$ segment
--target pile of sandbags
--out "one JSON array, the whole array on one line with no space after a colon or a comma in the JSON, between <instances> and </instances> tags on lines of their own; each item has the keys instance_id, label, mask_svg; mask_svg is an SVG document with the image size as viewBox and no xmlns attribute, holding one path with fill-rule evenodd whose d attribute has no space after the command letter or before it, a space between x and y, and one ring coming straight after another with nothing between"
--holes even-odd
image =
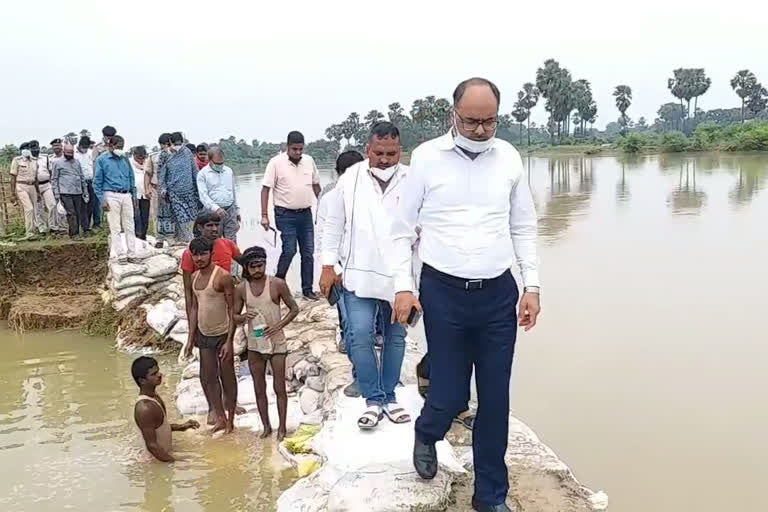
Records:
<instances>
[{"instance_id":1,"label":"pile of sandbags","mask_svg":"<svg viewBox=\"0 0 768 512\"><path fill-rule=\"evenodd\" d=\"M183 288L179 271L179 264L181 255L178 250L172 252L168 247L156 248L154 244L154 239L148 236L148 241L136 240L136 252L139 263L119 263L115 257L114 247L110 247L110 269L107 285L110 297L116 310L121 311L130 303L139 298L153 294L176 301L183 298Z\"/></svg>"}]
</instances>

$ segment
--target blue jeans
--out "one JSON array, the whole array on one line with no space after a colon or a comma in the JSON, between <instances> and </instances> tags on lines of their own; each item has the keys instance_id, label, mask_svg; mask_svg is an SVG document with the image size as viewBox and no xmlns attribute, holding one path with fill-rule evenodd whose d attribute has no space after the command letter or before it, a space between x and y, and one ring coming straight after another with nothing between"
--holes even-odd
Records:
<instances>
[{"instance_id":1,"label":"blue jeans","mask_svg":"<svg viewBox=\"0 0 768 512\"><path fill-rule=\"evenodd\" d=\"M386 301L375 299L357 297L354 293L344 289L343 293L347 324L346 340L350 357L353 363L360 391L368 405L383 405L396 402L395 388L399 381L405 350L405 341L406 329L401 325L384 322L384 343L381 353L381 365L379 365L374 345L377 317L391 318L391 305Z\"/></svg>"},{"instance_id":2,"label":"blue jeans","mask_svg":"<svg viewBox=\"0 0 768 512\"><path fill-rule=\"evenodd\" d=\"M437 271L425 264L422 271L419 299L424 309L424 321L429 357L430 390L421 413L415 424L415 435L422 443L431 444L442 439L451 426L454 417L465 409L472 372L474 366L478 397L478 407L473 430L473 455L475 476L474 497L481 504L494 506L504 502L509 488L507 468L504 459L508 443L509 385L517 330L516 311L518 288L509 270L493 280L484 280L480 289L467 289L464 281Z\"/></svg>"},{"instance_id":3,"label":"blue jeans","mask_svg":"<svg viewBox=\"0 0 768 512\"><path fill-rule=\"evenodd\" d=\"M301 280L302 292L306 294L311 293L313 288L313 270L314 262L313 258L314 246L314 224L311 209L293 210L275 206L275 217L276 227L280 231L282 242L282 250L277 267L276 277L285 279L287 273L291 263L297 251L297 241L301 256Z\"/></svg>"}]
</instances>

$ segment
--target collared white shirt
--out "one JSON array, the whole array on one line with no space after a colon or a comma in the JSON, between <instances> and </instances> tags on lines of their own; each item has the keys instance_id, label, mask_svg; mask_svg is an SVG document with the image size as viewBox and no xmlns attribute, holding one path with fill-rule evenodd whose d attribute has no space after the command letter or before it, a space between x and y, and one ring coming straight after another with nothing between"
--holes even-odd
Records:
<instances>
[{"instance_id":1,"label":"collared white shirt","mask_svg":"<svg viewBox=\"0 0 768 512\"><path fill-rule=\"evenodd\" d=\"M387 256L391 248L389 235L392 229L392 220L399 205L409 171L407 166L401 164L384 192L369 170L369 162L367 159L349 168L340 178L336 187L323 198L327 205L327 215L323 225L321 262L325 266L335 265L341 261L344 287L359 297L386 300L390 302L394 300L394 283L390 260Z\"/></svg>"},{"instance_id":2,"label":"collared white shirt","mask_svg":"<svg viewBox=\"0 0 768 512\"><path fill-rule=\"evenodd\" d=\"M89 181L93 179L93 165L92 150L88 149L85 153L81 153L76 147L74 154L76 159L80 164L83 174L84 178Z\"/></svg>"},{"instance_id":3,"label":"collared white shirt","mask_svg":"<svg viewBox=\"0 0 768 512\"><path fill-rule=\"evenodd\" d=\"M134 173L135 191L135 195L136 199L147 199L144 188L144 181L146 161L142 164L140 164L131 156L130 161Z\"/></svg>"},{"instance_id":4,"label":"collared white shirt","mask_svg":"<svg viewBox=\"0 0 768 512\"><path fill-rule=\"evenodd\" d=\"M233 170L225 164L221 172L214 170L210 165L206 165L197 173L197 186L200 200L204 208L210 212L214 212L221 208L226 209L232 206L237 207Z\"/></svg>"},{"instance_id":5,"label":"collared white shirt","mask_svg":"<svg viewBox=\"0 0 768 512\"><path fill-rule=\"evenodd\" d=\"M414 229L417 225L421 228L418 255L423 262L444 273L466 279L487 279L497 277L517 263L521 270L524 286L539 286L536 240L537 234L537 217L519 153L507 142L496 139L490 149L472 160L455 145L452 135L448 134L420 145L412 154L411 166L394 220L391 238L393 247L385 253L392 263L396 291L415 291L411 260L411 249L416 237Z\"/></svg>"}]
</instances>

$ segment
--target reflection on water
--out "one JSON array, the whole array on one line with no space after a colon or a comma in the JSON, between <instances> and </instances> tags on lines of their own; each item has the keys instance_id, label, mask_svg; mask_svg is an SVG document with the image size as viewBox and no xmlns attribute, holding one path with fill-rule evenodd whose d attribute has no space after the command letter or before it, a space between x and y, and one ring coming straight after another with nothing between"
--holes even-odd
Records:
<instances>
[{"instance_id":1,"label":"reflection on water","mask_svg":"<svg viewBox=\"0 0 768 512\"><path fill-rule=\"evenodd\" d=\"M294 471L287 469L272 443L260 443L252 432L241 431L229 438L213 440L201 432L174 433L174 452L183 459L172 466L154 462L144 451L131 417L137 389L130 375L131 356L116 352L107 340L84 337L74 332L54 333L28 333L21 338L6 330L0 330L3 352L0 370L0 509L18 511L61 510L71 508L83 510L190 511L250 510L273 511L275 497L294 481ZM177 417L172 406L176 378L171 370L175 357L160 356L162 369L167 373L162 392L170 408L171 418Z\"/></svg>"},{"instance_id":2,"label":"reflection on water","mask_svg":"<svg viewBox=\"0 0 768 512\"><path fill-rule=\"evenodd\" d=\"M706 154L605 157L526 158L525 167L540 219L543 315L534 333L519 334L512 387L514 409L556 450L586 484L609 492L612 510L624 512L707 512L764 510L764 461L768 459L768 412L766 408L768 345L763 322L768 258L768 197L764 191L768 169L768 156ZM272 444L262 444L245 432L214 441L193 433L176 435L173 447L187 459L172 466L145 462L130 416L137 389L129 375L130 356L116 353L106 340L83 338L74 334L28 334L22 339L0 330L3 351L0 374L0 510L174 510L179 511L272 510L275 497L291 483L293 473L285 468ZM237 183L243 219L240 246L265 245L272 270L280 248L270 246L259 224L261 171L237 168ZM287 276L292 287L298 285L298 257ZM163 393L170 402L175 379L171 375ZM322 183L331 179L331 170L322 170ZM169 369L172 358L162 360Z\"/></svg>"}]
</instances>

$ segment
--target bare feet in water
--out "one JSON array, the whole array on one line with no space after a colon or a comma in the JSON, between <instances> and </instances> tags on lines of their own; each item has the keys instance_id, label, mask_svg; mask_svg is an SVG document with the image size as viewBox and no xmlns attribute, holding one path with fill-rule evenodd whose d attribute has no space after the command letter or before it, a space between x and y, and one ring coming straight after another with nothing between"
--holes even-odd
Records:
<instances>
[{"instance_id":1,"label":"bare feet in water","mask_svg":"<svg viewBox=\"0 0 768 512\"><path fill-rule=\"evenodd\" d=\"M273 431L271 427L272 426L267 426L264 430L259 436L260 439L265 439L271 436Z\"/></svg>"},{"instance_id":2,"label":"bare feet in water","mask_svg":"<svg viewBox=\"0 0 768 512\"><path fill-rule=\"evenodd\" d=\"M282 426L278 428L277 439L278 442L281 442L286 436L286 429Z\"/></svg>"},{"instance_id":3,"label":"bare feet in water","mask_svg":"<svg viewBox=\"0 0 768 512\"><path fill-rule=\"evenodd\" d=\"M213 412L209 412L207 418L207 425L215 425L217 421L217 417L216 416Z\"/></svg>"},{"instance_id":4,"label":"bare feet in water","mask_svg":"<svg viewBox=\"0 0 768 512\"><path fill-rule=\"evenodd\" d=\"M227 422L226 425L224 432L226 434L231 434L234 430L234 426L233 422Z\"/></svg>"},{"instance_id":5,"label":"bare feet in water","mask_svg":"<svg viewBox=\"0 0 768 512\"><path fill-rule=\"evenodd\" d=\"M228 427L228 423L224 420L217 420L213 426L214 427L210 430L211 434L214 434L220 431L225 430L225 433Z\"/></svg>"}]
</instances>

